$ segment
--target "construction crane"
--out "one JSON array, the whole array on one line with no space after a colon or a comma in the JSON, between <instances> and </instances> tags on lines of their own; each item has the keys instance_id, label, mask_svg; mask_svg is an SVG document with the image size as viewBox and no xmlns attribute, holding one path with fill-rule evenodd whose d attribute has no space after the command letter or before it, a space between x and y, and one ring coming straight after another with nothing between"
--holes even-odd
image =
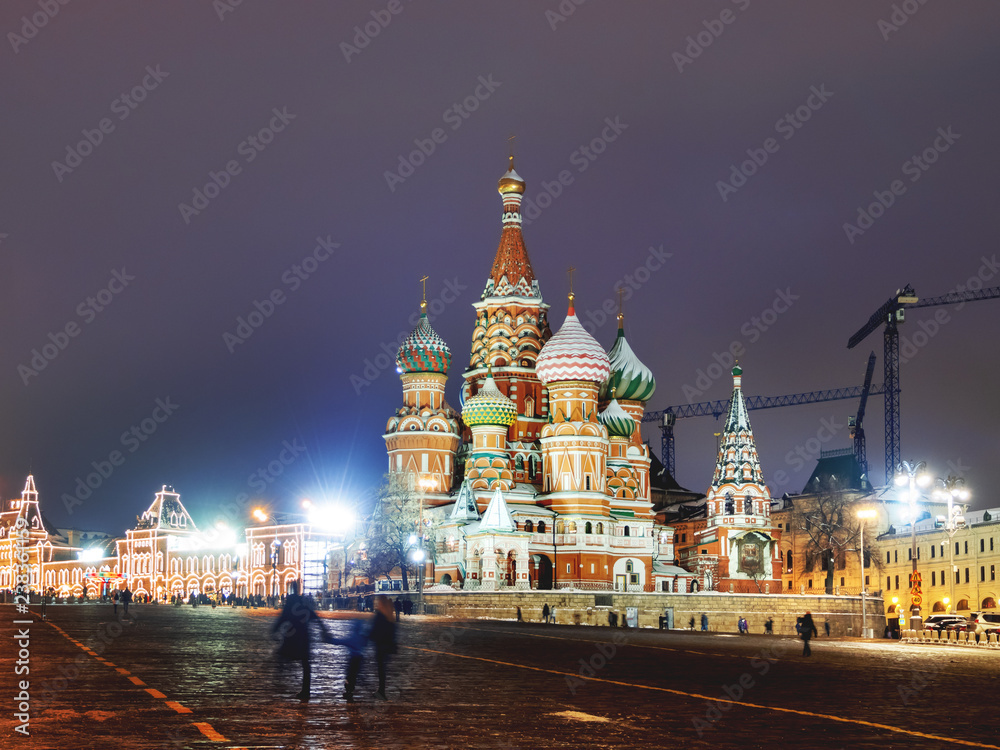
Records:
<instances>
[{"instance_id":1,"label":"construction crane","mask_svg":"<svg viewBox=\"0 0 1000 750\"><path fill-rule=\"evenodd\" d=\"M899 374L899 346L898 327L905 319L905 309L957 304L979 300L1000 298L1000 287L970 291L952 292L945 295L920 300L911 285L906 285L871 315L867 323L849 339L848 348L853 348L879 327L884 325L884 375L882 388L885 398L885 482L890 481L901 461L900 441Z\"/></svg>"},{"instance_id":2,"label":"construction crane","mask_svg":"<svg viewBox=\"0 0 1000 750\"><path fill-rule=\"evenodd\" d=\"M669 406L662 410L645 413L642 422L659 422L662 430L661 459L671 476L675 476L675 447L673 430L677 419L707 416L712 416L717 419L728 412L731 399ZM870 379L865 386L858 386L777 396L756 396L744 397L748 410L762 409L858 398L864 394L877 395L883 392L883 386L870 386ZM869 370L874 366L870 357Z\"/></svg>"},{"instance_id":3,"label":"construction crane","mask_svg":"<svg viewBox=\"0 0 1000 750\"><path fill-rule=\"evenodd\" d=\"M869 469L867 458L865 436L863 425L867 402L871 387L876 358L875 354L871 351L867 365L865 378L860 398L858 411L855 416L849 417L848 424L850 435L854 443L854 454L862 475L867 482Z\"/></svg>"}]
</instances>

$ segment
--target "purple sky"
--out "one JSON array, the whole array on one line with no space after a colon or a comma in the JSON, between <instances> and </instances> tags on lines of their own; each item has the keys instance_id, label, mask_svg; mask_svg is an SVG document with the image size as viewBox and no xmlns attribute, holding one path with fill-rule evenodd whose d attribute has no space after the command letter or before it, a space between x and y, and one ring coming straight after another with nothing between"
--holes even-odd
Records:
<instances>
[{"instance_id":1,"label":"purple sky","mask_svg":"<svg viewBox=\"0 0 1000 750\"><path fill-rule=\"evenodd\" d=\"M382 428L402 397L394 370L365 370L410 324L426 273L435 327L454 351L448 395L454 405L471 340L474 302L482 291L499 238L501 206L495 183L506 168L508 135L516 133L517 169L529 184L525 203L559 191L524 234L556 330L565 316L566 267L575 265L578 312L590 322L627 274L635 281L625 305L629 341L659 382L651 407L728 397L731 379L697 380L733 344L741 345L746 393L772 395L861 384L869 350L883 358L880 332L849 352L845 342L896 289L910 282L922 296L942 295L980 273L987 287L1000 285L997 266L999 8L992 2L927 3L893 31L891 2L686 2L324 3L243 2L219 18L225 2L69 2L39 29L22 18L45 18L39 2L8 0L0 11L0 135L5 198L0 213L0 351L0 490L16 496L31 469L48 515L57 523L121 532L165 482L177 488L197 520L208 521L242 492L290 508L299 497L359 498L378 482L386 464ZM902 369L902 456L966 475L978 506L997 505L1000 400L997 395L999 299L952 309L932 336L921 335L936 309L913 311L903 327L903 345L920 343ZM763 466L774 494L801 489L818 451L850 446L845 422L857 403L846 401L751 413ZM694 418L677 425L677 480L701 491L713 475L715 421ZM98 490L67 513L61 499L116 450L122 455ZM866 422L873 479L882 481L883 399L876 397ZM226 338L274 289L281 302L243 344ZM887 203L897 180L893 202L861 235L845 229L878 191ZM348 49L373 11L389 23L362 48ZM401 180L386 178L415 147L435 150ZM212 179L224 184L197 213L180 208ZM719 188L754 153L763 164L735 189ZM659 247L671 255L657 271L635 273ZM54 340L45 368L31 375L33 354ZM613 317L594 332L609 347L615 334ZM318 238L340 246L311 262ZM141 441L122 435L155 415ZM925 172L909 160L931 148ZM659 430L645 431L658 452Z\"/></svg>"}]
</instances>

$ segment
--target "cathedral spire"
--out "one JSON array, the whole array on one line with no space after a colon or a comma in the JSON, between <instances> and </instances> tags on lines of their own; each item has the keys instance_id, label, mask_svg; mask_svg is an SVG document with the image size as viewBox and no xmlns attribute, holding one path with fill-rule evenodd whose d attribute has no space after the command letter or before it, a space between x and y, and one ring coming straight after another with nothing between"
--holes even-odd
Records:
<instances>
[{"instance_id":1,"label":"cathedral spire","mask_svg":"<svg viewBox=\"0 0 1000 750\"><path fill-rule=\"evenodd\" d=\"M502 197L503 209L501 238L488 281L483 293L482 298L514 296L532 298L539 298L540 294L521 231L522 220L520 208L526 184L514 168L514 157L512 152L509 158L509 167L498 183L498 190Z\"/></svg>"},{"instance_id":2,"label":"cathedral spire","mask_svg":"<svg viewBox=\"0 0 1000 750\"><path fill-rule=\"evenodd\" d=\"M720 446L715 473L712 484L717 487L724 483L741 485L748 483L763 485L763 477L741 384L743 371L738 364L732 370L734 386L733 394L723 430L720 437Z\"/></svg>"}]
</instances>

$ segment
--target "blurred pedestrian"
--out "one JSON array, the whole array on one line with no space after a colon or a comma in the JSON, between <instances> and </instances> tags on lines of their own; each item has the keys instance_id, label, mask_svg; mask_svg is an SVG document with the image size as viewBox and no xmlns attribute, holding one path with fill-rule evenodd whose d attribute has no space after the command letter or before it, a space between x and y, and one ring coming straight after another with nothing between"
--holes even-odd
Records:
<instances>
[{"instance_id":1,"label":"blurred pedestrian","mask_svg":"<svg viewBox=\"0 0 1000 750\"><path fill-rule=\"evenodd\" d=\"M689 627L691 631L695 631L695 619L692 615L689 622Z\"/></svg>"},{"instance_id":2,"label":"blurred pedestrian","mask_svg":"<svg viewBox=\"0 0 1000 750\"><path fill-rule=\"evenodd\" d=\"M800 636L804 643L803 656L811 656L811 651L809 642L813 635L819 635L810 612L807 611L801 619L801 632Z\"/></svg>"},{"instance_id":3,"label":"blurred pedestrian","mask_svg":"<svg viewBox=\"0 0 1000 750\"><path fill-rule=\"evenodd\" d=\"M282 638L282 642L277 652L278 656L287 660L300 661L303 669L302 688L296 697L303 702L309 701L311 678L311 641L310 624L314 622L319 626L325 641L329 638L328 630L306 599L298 594L298 583L292 581L290 594L286 598L282 611L272 628L272 633L279 632Z\"/></svg>"},{"instance_id":4,"label":"blurred pedestrian","mask_svg":"<svg viewBox=\"0 0 1000 750\"><path fill-rule=\"evenodd\" d=\"M114 609L115 616L117 616L119 600L119 591L117 590L113 592L112 600Z\"/></svg>"},{"instance_id":5,"label":"blurred pedestrian","mask_svg":"<svg viewBox=\"0 0 1000 750\"><path fill-rule=\"evenodd\" d=\"M824 623L825 633L827 637L829 637L831 633L831 629L830 624L828 620L827 619Z\"/></svg>"},{"instance_id":6,"label":"blurred pedestrian","mask_svg":"<svg viewBox=\"0 0 1000 750\"><path fill-rule=\"evenodd\" d=\"M556 624L556 608L554 605L550 609L549 616L551 624Z\"/></svg>"},{"instance_id":7,"label":"blurred pedestrian","mask_svg":"<svg viewBox=\"0 0 1000 750\"><path fill-rule=\"evenodd\" d=\"M334 638L327 638L326 642L333 644L346 646L348 653L348 660L345 672L345 690L343 697L348 702L352 702L357 679L364 660L364 654L369 641L370 623L368 618L356 618L351 621L348 637L342 639Z\"/></svg>"},{"instance_id":8,"label":"blurred pedestrian","mask_svg":"<svg viewBox=\"0 0 1000 750\"><path fill-rule=\"evenodd\" d=\"M386 690L386 668L388 657L397 652L396 639L396 625L394 621L394 611L390 599L384 595L380 595L375 598L375 614L370 633L370 640L374 643L379 682L378 689L374 695L378 699L387 701Z\"/></svg>"},{"instance_id":9,"label":"blurred pedestrian","mask_svg":"<svg viewBox=\"0 0 1000 750\"><path fill-rule=\"evenodd\" d=\"M707 632L708 630L708 620L707 613L703 613L701 616L701 630Z\"/></svg>"},{"instance_id":10,"label":"blurred pedestrian","mask_svg":"<svg viewBox=\"0 0 1000 750\"><path fill-rule=\"evenodd\" d=\"M543 623L547 624L549 623L550 609L548 603L544 603L542 610Z\"/></svg>"},{"instance_id":11,"label":"blurred pedestrian","mask_svg":"<svg viewBox=\"0 0 1000 750\"><path fill-rule=\"evenodd\" d=\"M403 604L400 597L396 597L394 604L394 608L396 621L399 621L401 618L403 610Z\"/></svg>"},{"instance_id":12,"label":"blurred pedestrian","mask_svg":"<svg viewBox=\"0 0 1000 750\"><path fill-rule=\"evenodd\" d=\"M128 609L133 597L132 593L127 586L121 593L120 599L123 606L124 615L128 617Z\"/></svg>"},{"instance_id":13,"label":"blurred pedestrian","mask_svg":"<svg viewBox=\"0 0 1000 750\"><path fill-rule=\"evenodd\" d=\"M523 622L523 618L521 606L517 606L516 616L517 622Z\"/></svg>"}]
</instances>

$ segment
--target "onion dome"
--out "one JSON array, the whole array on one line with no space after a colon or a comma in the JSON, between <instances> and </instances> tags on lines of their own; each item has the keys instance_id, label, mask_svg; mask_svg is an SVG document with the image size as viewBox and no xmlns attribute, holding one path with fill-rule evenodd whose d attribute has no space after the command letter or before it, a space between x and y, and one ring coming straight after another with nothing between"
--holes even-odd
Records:
<instances>
[{"instance_id":1,"label":"onion dome","mask_svg":"<svg viewBox=\"0 0 1000 750\"><path fill-rule=\"evenodd\" d=\"M608 431L611 437L630 438L635 430L636 424L633 418L623 410L616 398L612 397L611 401L602 413L600 413L598 418Z\"/></svg>"},{"instance_id":2,"label":"onion dome","mask_svg":"<svg viewBox=\"0 0 1000 750\"><path fill-rule=\"evenodd\" d=\"M609 359L603 348L583 327L575 314L572 294L570 294L570 302L567 316L561 328L542 348L536 361L536 373L540 380L547 385L552 382L567 381L588 381L603 384L608 378L611 371Z\"/></svg>"},{"instance_id":3,"label":"onion dome","mask_svg":"<svg viewBox=\"0 0 1000 750\"><path fill-rule=\"evenodd\" d=\"M517 416L517 409L515 403L498 389L492 376L492 368L489 373L482 387L476 394L465 401L462 412L462 418L466 425L470 427L483 424L509 426L513 424Z\"/></svg>"},{"instance_id":4,"label":"onion dome","mask_svg":"<svg viewBox=\"0 0 1000 750\"><path fill-rule=\"evenodd\" d=\"M656 383L652 372L636 356L628 343L623 330L623 319L620 314L617 338L609 353L610 364L612 373L602 389L602 397L609 391L612 384L616 385L615 392L618 398L646 402L651 398L655 391Z\"/></svg>"},{"instance_id":5,"label":"onion dome","mask_svg":"<svg viewBox=\"0 0 1000 750\"><path fill-rule=\"evenodd\" d=\"M513 155L510 156L510 165L508 170L501 178L498 182L498 191L503 195L510 193L524 194L526 184L514 169L513 163L514 159Z\"/></svg>"},{"instance_id":6,"label":"onion dome","mask_svg":"<svg viewBox=\"0 0 1000 750\"><path fill-rule=\"evenodd\" d=\"M447 374L450 363L451 353L447 344L432 328L426 316L426 300L421 305L421 316L416 327L403 342L398 351L396 359L397 368L400 373L436 373Z\"/></svg>"}]
</instances>

